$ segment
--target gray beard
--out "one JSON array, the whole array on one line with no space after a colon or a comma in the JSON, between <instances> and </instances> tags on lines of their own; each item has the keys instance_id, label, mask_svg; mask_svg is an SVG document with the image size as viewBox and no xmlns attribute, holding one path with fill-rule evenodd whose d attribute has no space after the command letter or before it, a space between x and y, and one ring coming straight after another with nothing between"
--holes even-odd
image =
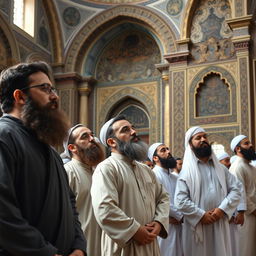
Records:
<instances>
[{"instance_id":1,"label":"gray beard","mask_svg":"<svg viewBox=\"0 0 256 256\"><path fill-rule=\"evenodd\" d=\"M132 140L128 142L124 142L116 138L115 139L117 142L117 150L122 154L132 160L142 161L146 160L147 157L148 145L144 142L140 140L136 141L138 142L133 142Z\"/></svg>"}]
</instances>

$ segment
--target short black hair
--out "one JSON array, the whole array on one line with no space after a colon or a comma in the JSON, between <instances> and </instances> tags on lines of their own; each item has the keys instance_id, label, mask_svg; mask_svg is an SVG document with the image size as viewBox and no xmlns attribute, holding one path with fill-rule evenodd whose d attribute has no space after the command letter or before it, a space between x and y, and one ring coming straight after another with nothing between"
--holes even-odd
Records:
<instances>
[{"instance_id":1,"label":"short black hair","mask_svg":"<svg viewBox=\"0 0 256 256\"><path fill-rule=\"evenodd\" d=\"M234 151L235 155L237 155L237 150L236 149L237 147L241 147L241 141L235 146Z\"/></svg>"},{"instance_id":2,"label":"short black hair","mask_svg":"<svg viewBox=\"0 0 256 256\"><path fill-rule=\"evenodd\" d=\"M17 89L22 89L29 86L30 80L29 82L29 77L30 75L38 72L42 72L48 76L50 80L50 76L51 70L47 63L40 61L39 62L25 63L21 63L17 65L8 68L2 71L0 75L0 91L1 89L0 97L0 101L2 110L4 113L8 113L12 111L14 105L14 101L13 92Z\"/></svg>"}]
</instances>

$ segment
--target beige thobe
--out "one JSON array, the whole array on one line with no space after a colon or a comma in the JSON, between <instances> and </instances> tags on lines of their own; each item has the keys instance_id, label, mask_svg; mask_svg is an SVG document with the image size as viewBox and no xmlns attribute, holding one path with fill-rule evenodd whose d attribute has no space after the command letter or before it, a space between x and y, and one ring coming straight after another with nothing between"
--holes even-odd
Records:
<instances>
[{"instance_id":1,"label":"beige thobe","mask_svg":"<svg viewBox=\"0 0 256 256\"><path fill-rule=\"evenodd\" d=\"M87 256L101 256L101 229L96 220L93 211L90 192L92 181L92 170L90 167L75 159L71 159L73 160L69 162L64 165L67 172L70 186L76 197L76 204L77 210L79 214L79 219L81 223L84 234L87 241Z\"/></svg>"},{"instance_id":2,"label":"beige thobe","mask_svg":"<svg viewBox=\"0 0 256 256\"><path fill-rule=\"evenodd\" d=\"M238 156L235 161L231 166L229 170L243 183L245 191L246 197L247 210L245 212L245 221L243 226L238 225L239 241L239 251L240 251L239 255L244 256L256 256L256 245L255 241L256 235L256 216L252 213L256 208L256 168L251 165L244 159Z\"/></svg>"},{"instance_id":3,"label":"beige thobe","mask_svg":"<svg viewBox=\"0 0 256 256\"><path fill-rule=\"evenodd\" d=\"M104 256L160 256L159 247L156 238L152 243L141 246L135 241L132 238L137 231L139 227L147 224L153 221L159 221L162 225L162 229L160 234L163 238L167 236L169 213L169 198L167 193L156 179L155 175L149 167L136 161L130 161L124 156L113 152L110 157L98 165L93 175L93 181L91 190L92 202L96 218L102 229L102 251Z\"/></svg>"}]
</instances>

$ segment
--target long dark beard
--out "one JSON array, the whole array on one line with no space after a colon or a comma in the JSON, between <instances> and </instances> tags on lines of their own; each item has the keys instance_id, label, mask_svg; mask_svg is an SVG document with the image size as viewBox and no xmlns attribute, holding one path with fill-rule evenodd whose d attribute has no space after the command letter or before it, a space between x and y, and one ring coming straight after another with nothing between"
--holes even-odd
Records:
<instances>
[{"instance_id":1,"label":"long dark beard","mask_svg":"<svg viewBox=\"0 0 256 256\"><path fill-rule=\"evenodd\" d=\"M95 142L90 142L90 145L87 147L83 147L76 144L77 147L79 152L79 156L82 162L90 166L95 166L104 160L105 155L103 150L99 144Z\"/></svg>"},{"instance_id":2,"label":"long dark beard","mask_svg":"<svg viewBox=\"0 0 256 256\"><path fill-rule=\"evenodd\" d=\"M212 153L212 149L210 145L206 142L202 142L204 143L198 147L197 148L192 145L192 149L197 158L201 158L210 157ZM203 145L204 144L206 145Z\"/></svg>"},{"instance_id":3,"label":"long dark beard","mask_svg":"<svg viewBox=\"0 0 256 256\"><path fill-rule=\"evenodd\" d=\"M115 139L117 143L117 149L119 152L127 157L132 160L142 161L146 160L147 156L148 146L145 142L141 141L138 137L135 138L138 138L138 141L133 141L134 138L129 141L130 142L125 142L120 140L115 137Z\"/></svg>"},{"instance_id":4,"label":"long dark beard","mask_svg":"<svg viewBox=\"0 0 256 256\"><path fill-rule=\"evenodd\" d=\"M54 146L58 146L62 145L63 141L67 135L69 127L69 122L66 114L62 111L56 108L52 109L52 105L57 103L55 102L49 102L46 106L42 107L32 100L29 95L24 106L21 114L21 118L25 126L35 132L39 140L49 145Z\"/></svg>"},{"instance_id":5,"label":"long dark beard","mask_svg":"<svg viewBox=\"0 0 256 256\"><path fill-rule=\"evenodd\" d=\"M176 167L176 162L175 158L171 157L171 156L167 158L163 158L158 156L160 162L162 167L166 169L172 169Z\"/></svg>"},{"instance_id":6,"label":"long dark beard","mask_svg":"<svg viewBox=\"0 0 256 256\"><path fill-rule=\"evenodd\" d=\"M244 149L246 148L240 147L242 155L243 155L245 159L249 161L254 160L256 160L256 156L254 148Z\"/></svg>"}]
</instances>

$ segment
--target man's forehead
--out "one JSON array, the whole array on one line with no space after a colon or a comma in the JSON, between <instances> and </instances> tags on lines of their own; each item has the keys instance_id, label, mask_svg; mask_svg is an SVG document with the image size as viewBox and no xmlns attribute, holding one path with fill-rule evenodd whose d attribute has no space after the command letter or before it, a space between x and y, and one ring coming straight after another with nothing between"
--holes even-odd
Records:
<instances>
[{"instance_id":1,"label":"man's forehead","mask_svg":"<svg viewBox=\"0 0 256 256\"><path fill-rule=\"evenodd\" d=\"M113 125L113 129L115 130L118 130L123 127L126 126L132 126L132 125L129 121L125 120L120 120L116 121Z\"/></svg>"},{"instance_id":2,"label":"man's forehead","mask_svg":"<svg viewBox=\"0 0 256 256\"><path fill-rule=\"evenodd\" d=\"M245 138L241 140L241 144L245 143L249 141L250 141L248 137Z\"/></svg>"},{"instance_id":3,"label":"man's forehead","mask_svg":"<svg viewBox=\"0 0 256 256\"><path fill-rule=\"evenodd\" d=\"M40 71L33 73L29 76L29 84L31 85L45 83L49 83L50 85L52 84L48 76L44 73Z\"/></svg>"},{"instance_id":4,"label":"man's forehead","mask_svg":"<svg viewBox=\"0 0 256 256\"><path fill-rule=\"evenodd\" d=\"M206 136L208 134L205 132L198 132L200 133L196 133L196 134L192 136L192 139L198 137Z\"/></svg>"},{"instance_id":5,"label":"man's forehead","mask_svg":"<svg viewBox=\"0 0 256 256\"><path fill-rule=\"evenodd\" d=\"M159 151L161 151L161 149L166 148L168 147L164 144L160 145L157 147L158 152Z\"/></svg>"},{"instance_id":6,"label":"man's forehead","mask_svg":"<svg viewBox=\"0 0 256 256\"><path fill-rule=\"evenodd\" d=\"M82 126L79 126L81 127L77 127L73 132L73 134L76 138L77 137L84 133L92 133L90 129L86 127Z\"/></svg>"}]
</instances>

